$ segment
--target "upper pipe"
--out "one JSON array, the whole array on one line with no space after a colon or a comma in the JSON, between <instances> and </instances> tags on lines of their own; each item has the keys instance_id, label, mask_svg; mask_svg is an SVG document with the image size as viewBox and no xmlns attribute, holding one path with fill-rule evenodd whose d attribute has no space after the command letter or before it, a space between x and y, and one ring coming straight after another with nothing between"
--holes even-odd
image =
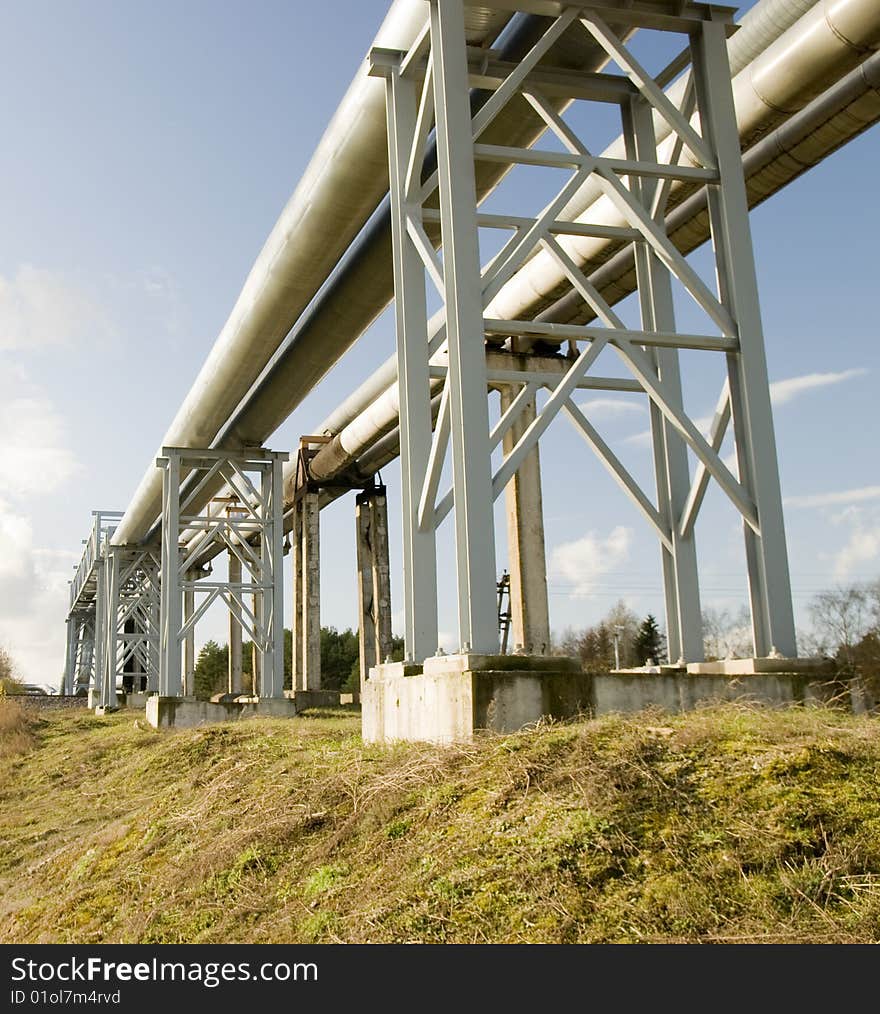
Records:
<instances>
[{"instance_id":1,"label":"upper pipe","mask_svg":"<svg viewBox=\"0 0 880 1014\"><path fill-rule=\"evenodd\" d=\"M162 441L162 446L209 447L247 392L388 189L384 82L368 76L368 60L364 60L331 120L296 189L281 214L251 270L228 319ZM114 544L137 542L146 534L161 508L161 473L151 462L113 537ZM426 24L428 8L424 0L394 0L376 36L372 46L408 49ZM494 36L511 15L486 8L468 8L469 42L478 43Z\"/></svg>"}]
</instances>

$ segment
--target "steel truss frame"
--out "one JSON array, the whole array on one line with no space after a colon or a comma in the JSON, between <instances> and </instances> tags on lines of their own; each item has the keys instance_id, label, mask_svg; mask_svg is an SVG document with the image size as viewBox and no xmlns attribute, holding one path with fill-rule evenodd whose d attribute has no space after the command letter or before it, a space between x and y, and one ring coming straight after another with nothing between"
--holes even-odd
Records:
<instances>
[{"instance_id":1,"label":"steel truss frame","mask_svg":"<svg viewBox=\"0 0 880 1014\"><path fill-rule=\"evenodd\" d=\"M283 610L283 498L282 465L289 455L260 448L235 452L206 449L164 447L157 463L163 473L162 531L159 660L159 693L163 696L180 696L182 689L181 653L192 630L214 601L224 601L232 619L255 644L261 677L258 697L281 698L284 691ZM241 567L240 578L223 581L199 580L200 564L214 554L221 545ZM239 507L235 510L212 511L212 500L202 509L193 508L202 489L220 478ZM181 477L192 472L196 479L181 496ZM183 546L180 535L186 531L198 533ZM190 596L192 605L183 616L183 597Z\"/></svg>"},{"instance_id":2,"label":"steel truss frame","mask_svg":"<svg viewBox=\"0 0 880 1014\"><path fill-rule=\"evenodd\" d=\"M88 690L94 683L95 610L86 608L73 610L67 618L67 652L63 693L68 696L74 696L81 690Z\"/></svg>"},{"instance_id":3,"label":"steel truss frame","mask_svg":"<svg viewBox=\"0 0 880 1014\"><path fill-rule=\"evenodd\" d=\"M567 417L656 533L661 549L670 657L697 662L703 653L694 523L711 477L742 515L755 655L797 655L787 555L758 293L726 46L731 9L697 4L572 4L544 3L540 11L555 19L517 66L474 65L464 37L464 0L430 0L430 25L408 53L373 49L371 72L386 79L400 402L406 656L419 661L437 648L435 528L455 506L459 630L461 650L498 651L493 503L560 412ZM571 398L604 348L613 349L649 400L657 502L647 495ZM535 65L561 35L578 24L595 39L623 74L567 74L552 81L553 95L619 102L627 151L624 160L595 157L548 100L547 77ZM483 310L538 247L552 256L602 326L563 325L532 320L486 320ZM474 162L481 159L567 169L571 176L553 200L534 217L481 214L475 199ZM567 251L564 237L597 232L634 245L642 327L628 329ZM561 378L540 378L510 370L506 382L519 389L490 432L484 336L510 339L515 352L535 338L569 342L573 360ZM670 184L679 178L706 186L716 266L716 291L706 284L669 240L664 219ZM678 349L695 349L725 356L727 378L708 440L683 408ZM528 100L566 151L484 145L479 136L515 93ZM607 24L605 17L639 28L684 32L688 48L659 75L652 78ZM626 221L625 229L566 222L558 217L574 193L592 175ZM683 335L675 328L671 279L676 278L720 333ZM546 402L525 427L493 475L490 456L541 387L550 392ZM498 254L480 266L478 229L501 228L513 233ZM679 109L662 87L690 65L692 82ZM728 422L733 424L737 463L735 476L718 454ZM437 424L432 436L430 380L446 374ZM445 308L429 321L426 310L426 277L440 295ZM441 221L442 262L426 235L423 223L430 218ZM653 117L664 118L673 132L660 160ZM495 91L472 118L469 99L472 84ZM424 174L425 149L433 125L436 139L437 170ZM438 498L440 477L450 445L453 487ZM534 0L494 3L494 7L535 10ZM697 459L696 476L690 477L688 452ZM447 351L445 371L432 356ZM439 210L424 205L437 191Z\"/></svg>"},{"instance_id":4,"label":"steel truss frame","mask_svg":"<svg viewBox=\"0 0 880 1014\"><path fill-rule=\"evenodd\" d=\"M101 704L105 707L115 707L117 702L116 684L131 663L133 673L146 678L147 693L158 690L159 674L160 558L156 548L136 548L106 544L103 555L106 574L104 582L103 635L106 640L103 656L103 673L101 681Z\"/></svg>"}]
</instances>

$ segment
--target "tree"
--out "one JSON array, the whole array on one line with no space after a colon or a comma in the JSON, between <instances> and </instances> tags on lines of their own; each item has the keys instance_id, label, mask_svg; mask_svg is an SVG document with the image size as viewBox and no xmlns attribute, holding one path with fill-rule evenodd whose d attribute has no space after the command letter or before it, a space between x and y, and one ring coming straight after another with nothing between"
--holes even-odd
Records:
<instances>
[{"instance_id":1,"label":"tree","mask_svg":"<svg viewBox=\"0 0 880 1014\"><path fill-rule=\"evenodd\" d=\"M841 675L851 677L861 690L867 706L876 708L880 703L880 580L867 584L836 588L819 594L810 605L810 612L815 628L814 642L816 651L834 658Z\"/></svg>"},{"instance_id":2,"label":"tree","mask_svg":"<svg viewBox=\"0 0 880 1014\"><path fill-rule=\"evenodd\" d=\"M348 678L342 685L340 689L346 693L359 693L361 676L360 669L360 659L358 651L358 655L354 660ZM390 657L392 661L402 661L404 656L404 637L392 636L392 640Z\"/></svg>"},{"instance_id":3,"label":"tree","mask_svg":"<svg viewBox=\"0 0 880 1014\"><path fill-rule=\"evenodd\" d=\"M665 653L664 638L655 619L652 614L648 614L640 625L633 642L633 650L642 665L658 664L665 660Z\"/></svg>"},{"instance_id":4,"label":"tree","mask_svg":"<svg viewBox=\"0 0 880 1014\"><path fill-rule=\"evenodd\" d=\"M17 676L16 667L12 658L8 651L0 645L0 692L11 692L19 689L20 685Z\"/></svg>"},{"instance_id":5,"label":"tree","mask_svg":"<svg viewBox=\"0 0 880 1014\"><path fill-rule=\"evenodd\" d=\"M354 666L359 661L359 648L358 635L349 628L341 632L332 627L321 627L321 683L323 689L338 690L347 682Z\"/></svg>"},{"instance_id":6,"label":"tree","mask_svg":"<svg viewBox=\"0 0 880 1014\"><path fill-rule=\"evenodd\" d=\"M637 615L621 600L609 612L598 624L578 631L568 627L554 649L559 653L579 658L585 671L594 672L608 672L616 666L615 639L621 667L630 667L637 663L633 650L633 642L639 626Z\"/></svg>"},{"instance_id":7,"label":"tree","mask_svg":"<svg viewBox=\"0 0 880 1014\"><path fill-rule=\"evenodd\" d=\"M194 670L194 690L196 698L207 701L213 695L226 689L228 685L228 646L219 646L216 641L210 640L201 648Z\"/></svg>"},{"instance_id":8,"label":"tree","mask_svg":"<svg viewBox=\"0 0 880 1014\"><path fill-rule=\"evenodd\" d=\"M854 647L869 633L872 614L876 608L872 601L875 592L865 587L855 585L848 587L840 587L821 593L815 597L809 608L818 639L828 654L835 656L846 672L852 674L855 670Z\"/></svg>"},{"instance_id":9,"label":"tree","mask_svg":"<svg viewBox=\"0 0 880 1014\"><path fill-rule=\"evenodd\" d=\"M748 606L742 605L734 614L726 609L704 608L702 615L704 653L707 661L713 661L731 657L749 657L753 651L751 621Z\"/></svg>"}]
</instances>

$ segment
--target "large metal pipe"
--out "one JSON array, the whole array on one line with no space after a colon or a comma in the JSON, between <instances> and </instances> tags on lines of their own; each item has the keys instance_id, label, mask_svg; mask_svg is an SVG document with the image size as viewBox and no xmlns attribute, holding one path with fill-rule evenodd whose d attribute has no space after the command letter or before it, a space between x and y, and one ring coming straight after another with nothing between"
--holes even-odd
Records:
<instances>
[{"instance_id":1,"label":"large metal pipe","mask_svg":"<svg viewBox=\"0 0 880 1014\"><path fill-rule=\"evenodd\" d=\"M349 272L347 288L344 281L332 287L332 296L325 301L324 327L310 332L313 336L320 331L331 337L321 350L320 361L313 364L306 361L304 338L310 329L299 329L297 340L290 343L285 370L269 370L259 388L252 390L234 426L228 428L222 439L224 446L234 446L236 440L264 440L297 405L323 372L327 370L386 305L390 294L380 285L353 290L350 284L357 272ZM269 343L257 342L257 351L245 341L224 340L239 310L244 314L249 328L271 308L272 313L280 313L287 324L293 315L289 310L294 303L278 298L283 291L280 257L277 264L266 253L271 247L293 242L292 235L280 227L303 189L301 183L253 270L231 317L200 375L213 396L222 387L226 402L237 401L241 384L224 387L218 376L227 374L227 345L234 345L236 353L246 350L246 369L239 373L239 377L253 376L255 366L264 365L267 357L260 353L268 345L270 355L279 342L277 330ZM222 399L200 398L195 391L198 381L166 436L165 442L208 443L217 438L207 436L224 411L219 409L208 425L202 425ZM141 484L116 536L116 541L133 541L141 536L158 513L158 474L152 467ZM877 5L844 0L834 3L823 0L823 14L830 14L833 27L842 35L845 49L854 41L859 45L860 24L858 10ZM744 22L755 23L760 19L765 25L750 42L753 47L765 31L769 35L795 8L799 11L807 6L806 0L791 2L767 0L748 13ZM369 149L377 156L376 171L369 174L374 178L387 179L385 163L384 97L379 81L369 104L375 133ZM423 6L415 0L409 3L397 0L376 40L377 45L405 48L408 40L390 37L389 23L395 23L395 32L402 24L399 9L408 8L411 15L417 6L424 21ZM329 136L338 144L344 106L351 112L353 90L365 86L368 79L359 77L350 89L328 130L319 152L323 151ZM383 263L390 278L390 258L373 242L370 246L369 259L376 265ZM278 267L277 287L259 288L254 277ZM367 202L358 214L347 215L345 235L350 236L355 227L351 223L364 220ZM326 248L329 231L325 221L320 228L321 251ZM323 258L321 271L315 273L312 280L323 272L326 278L326 263L339 256L334 251L333 258ZM178 423L187 417L191 424L181 438ZM349 161L354 145L343 144L345 162ZM350 185L334 191L334 199L338 200L341 192L357 190ZM744 37L745 27L732 39L731 46ZM288 382L299 373L305 375L305 381ZM361 170L366 162L358 156L355 161ZM312 165L327 158L326 151L319 160L317 152ZM312 349L322 345L320 341L312 340ZM301 230L296 237L298 243L303 239ZM304 290L301 286L296 293L302 297ZM278 326L280 316L271 321ZM188 415L185 409L188 404L192 411ZM203 411L203 400L209 407ZM337 150L335 159L342 158Z\"/></svg>"},{"instance_id":2,"label":"large metal pipe","mask_svg":"<svg viewBox=\"0 0 880 1014\"><path fill-rule=\"evenodd\" d=\"M800 17L817 4L820 0L761 0L742 17L738 30L727 42L732 75L736 75L795 23ZM338 406L314 432L318 433L337 434L396 380L396 356L391 356L347 399ZM574 218L593 202L585 197L590 192L583 187L575 198L582 194L580 206L572 207L569 217ZM609 157L623 157L623 140L618 140L604 153ZM670 89L670 97L675 101L681 102L684 86L684 82L674 84ZM668 126L661 119L656 125L665 138L668 134ZM592 199L600 197L601 191L597 190Z\"/></svg>"},{"instance_id":3,"label":"large metal pipe","mask_svg":"<svg viewBox=\"0 0 880 1014\"><path fill-rule=\"evenodd\" d=\"M750 207L754 208L880 120L880 53L875 53L798 113L752 147L742 158ZM704 188L686 199L667 217L667 231L674 245L686 255L710 238L706 192ZM633 250L629 247L622 250L591 274L590 281L612 305L635 289ZM541 321L586 324L595 316L572 289L537 316Z\"/></svg>"},{"instance_id":4,"label":"large metal pipe","mask_svg":"<svg viewBox=\"0 0 880 1014\"><path fill-rule=\"evenodd\" d=\"M327 275L342 246L365 221L387 183L383 82L366 77L363 66L335 115L303 179L270 236L215 347L162 443L191 445L216 443L224 412L229 415L277 349L283 334ZM378 213L359 246L362 256L352 258L327 297L318 301L281 356L219 437L223 446L234 447L265 440L389 302L393 294L387 214ZM161 489L157 470L149 468L114 538L119 543L143 538L158 515ZM374 41L377 46L408 48L424 21L424 6L397 0ZM753 12L739 35L743 54L760 49L765 24L773 31L774 19L787 18L809 0L764 0L760 17ZM527 143L544 127L521 99L507 108L492 129L506 143ZM563 66L601 65L597 49L584 36L555 47L553 60ZM501 25L501 16L475 11L471 25L475 40L492 38ZM315 251L311 227L324 204L315 195L338 202ZM485 166L482 194L490 191L503 175L501 167ZM510 42L511 58L530 45L529 32ZM318 178L328 158L334 168ZM303 196L310 202L303 217Z\"/></svg>"},{"instance_id":5,"label":"large metal pipe","mask_svg":"<svg viewBox=\"0 0 880 1014\"><path fill-rule=\"evenodd\" d=\"M213 348L164 437L162 445L208 447L259 376L295 322L386 193L388 185L384 82L368 75L368 62L364 60L332 119L293 194L266 241ZM161 510L161 474L151 462L112 539L116 545L142 540ZM408 49L427 22L427 6L423 0L395 0L375 37L373 46ZM492 38L512 14L484 8L468 8L469 38L476 44Z\"/></svg>"},{"instance_id":6,"label":"large metal pipe","mask_svg":"<svg viewBox=\"0 0 880 1014\"><path fill-rule=\"evenodd\" d=\"M821 0L734 77L732 84L741 144L746 148L802 108L865 59L880 42L880 4L875 0ZM529 319L570 288L554 257L542 250L507 284L486 309L487 316L503 319ZM611 226L627 225L615 204L588 182L563 213L563 217L578 221ZM607 240L582 237L560 237L559 241L579 266L595 267L614 253L620 245ZM695 189L679 184L672 187L670 203L672 207Z\"/></svg>"},{"instance_id":7,"label":"large metal pipe","mask_svg":"<svg viewBox=\"0 0 880 1014\"><path fill-rule=\"evenodd\" d=\"M764 50L754 63L741 71L734 81L738 120L746 137L757 137L770 121L778 122L786 101L797 108L800 96L816 94L810 68L816 68L815 80L826 81L874 46L880 34L880 10L871 0L823 0ZM330 433L342 421L333 441L312 462L315 476L325 482L340 474L394 423L397 407L396 383L392 383L382 394L375 394L388 379L397 375L393 358L388 360L324 425ZM555 261L535 258L513 278L487 311L487 315L503 318L529 318L567 288ZM607 241L565 237L561 239L581 264L588 264L599 255L613 253L613 245ZM625 224L610 201L594 201L579 220L617 225ZM628 274L624 285L602 295L615 301L633 290L634 279ZM584 307L576 294L564 296L569 317ZM533 280L541 270L550 279L544 294ZM691 249L707 238L707 233L687 248ZM818 107L811 113L821 119L822 114ZM751 195L756 204L760 199L752 188Z\"/></svg>"}]
</instances>

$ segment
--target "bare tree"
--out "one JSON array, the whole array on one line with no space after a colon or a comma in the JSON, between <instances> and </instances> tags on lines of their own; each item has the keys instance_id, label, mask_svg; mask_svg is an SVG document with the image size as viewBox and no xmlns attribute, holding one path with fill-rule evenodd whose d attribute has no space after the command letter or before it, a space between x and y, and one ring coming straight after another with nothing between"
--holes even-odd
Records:
<instances>
[{"instance_id":1,"label":"bare tree","mask_svg":"<svg viewBox=\"0 0 880 1014\"><path fill-rule=\"evenodd\" d=\"M831 654L835 654L839 661L850 670L854 667L854 647L869 633L872 608L871 596L865 587L855 585L847 587L840 587L821 593L815 597L809 608L815 631L820 641L829 645Z\"/></svg>"},{"instance_id":2,"label":"bare tree","mask_svg":"<svg viewBox=\"0 0 880 1014\"><path fill-rule=\"evenodd\" d=\"M710 661L726 658L747 657L753 653L753 647L750 612L747 606L742 605L733 613L726 609L704 608L702 615L704 650L706 659Z\"/></svg>"}]
</instances>

